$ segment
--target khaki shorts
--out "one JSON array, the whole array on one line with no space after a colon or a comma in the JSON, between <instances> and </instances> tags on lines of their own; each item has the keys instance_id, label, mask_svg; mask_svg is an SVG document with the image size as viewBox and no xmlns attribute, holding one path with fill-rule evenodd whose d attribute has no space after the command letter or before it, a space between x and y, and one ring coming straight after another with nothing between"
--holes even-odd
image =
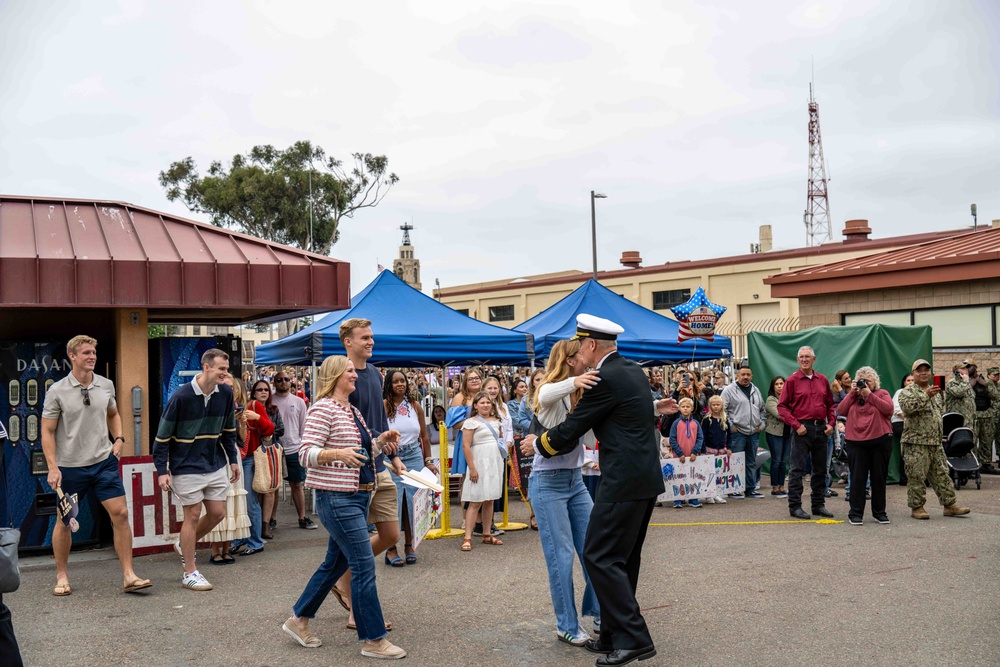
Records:
<instances>
[{"instance_id":1,"label":"khaki shorts","mask_svg":"<svg viewBox=\"0 0 1000 667\"><path fill-rule=\"evenodd\" d=\"M384 470L377 474L377 485L370 504L368 520L370 523L393 522L399 522L397 491L396 487L388 470Z\"/></svg>"},{"instance_id":2,"label":"khaki shorts","mask_svg":"<svg viewBox=\"0 0 1000 667\"><path fill-rule=\"evenodd\" d=\"M177 503L184 507L196 505L204 500L226 502L228 493L230 470L229 466L225 466L212 473L181 475L171 476L172 491Z\"/></svg>"}]
</instances>

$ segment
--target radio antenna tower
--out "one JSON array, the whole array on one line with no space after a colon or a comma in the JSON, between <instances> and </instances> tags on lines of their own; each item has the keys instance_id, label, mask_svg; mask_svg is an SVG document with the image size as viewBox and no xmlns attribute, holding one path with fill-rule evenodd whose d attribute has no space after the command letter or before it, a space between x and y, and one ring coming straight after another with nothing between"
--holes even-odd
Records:
<instances>
[{"instance_id":1,"label":"radio antenna tower","mask_svg":"<svg viewBox=\"0 0 1000 667\"><path fill-rule=\"evenodd\" d=\"M818 246L833 239L828 196L828 179L821 138L818 106L813 93L813 83L810 81L809 116L808 130L809 134L809 155L807 197L807 202L804 214L804 223L806 228L807 246Z\"/></svg>"}]
</instances>

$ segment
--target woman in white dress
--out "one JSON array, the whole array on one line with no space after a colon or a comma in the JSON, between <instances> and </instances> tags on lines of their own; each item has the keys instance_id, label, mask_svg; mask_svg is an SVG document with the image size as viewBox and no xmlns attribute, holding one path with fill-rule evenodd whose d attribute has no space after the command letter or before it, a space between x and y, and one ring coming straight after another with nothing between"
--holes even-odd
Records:
<instances>
[{"instance_id":1,"label":"woman in white dress","mask_svg":"<svg viewBox=\"0 0 1000 667\"><path fill-rule=\"evenodd\" d=\"M462 488L462 501L469 503L465 519L465 537L461 547L461 551L471 551L472 533L477 513L481 510L483 527L491 524L493 515L493 501L500 497L504 463L500 448L506 449L502 427L495 403L486 392L480 391L472 399L473 416L465 421L462 427L462 445L469 470ZM483 534L482 544L503 545L502 541L489 534Z\"/></svg>"}]
</instances>

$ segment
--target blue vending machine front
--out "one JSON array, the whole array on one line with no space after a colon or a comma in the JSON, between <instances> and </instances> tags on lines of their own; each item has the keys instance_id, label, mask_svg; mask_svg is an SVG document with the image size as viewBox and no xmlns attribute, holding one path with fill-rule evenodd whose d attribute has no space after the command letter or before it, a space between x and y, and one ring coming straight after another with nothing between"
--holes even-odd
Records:
<instances>
[{"instance_id":1,"label":"blue vending machine front","mask_svg":"<svg viewBox=\"0 0 1000 667\"><path fill-rule=\"evenodd\" d=\"M68 374L71 366L66 354L65 341L0 341L0 417L6 428L9 438L3 443L6 483L0 491L0 516L5 523L9 515L21 532L20 551L24 553L51 551L51 536L56 518L56 495L47 482L47 469L41 443L41 418L46 392L51 385ZM100 536L96 520L96 497L91 493L79 499L80 511L77 519L81 527L73 536L73 548L98 545Z\"/></svg>"}]
</instances>

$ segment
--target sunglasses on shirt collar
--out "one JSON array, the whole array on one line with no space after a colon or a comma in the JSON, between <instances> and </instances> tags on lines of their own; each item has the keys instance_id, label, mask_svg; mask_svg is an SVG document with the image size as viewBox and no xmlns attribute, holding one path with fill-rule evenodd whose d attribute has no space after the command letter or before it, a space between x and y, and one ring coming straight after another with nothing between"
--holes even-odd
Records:
<instances>
[{"instance_id":1,"label":"sunglasses on shirt collar","mask_svg":"<svg viewBox=\"0 0 1000 667\"><path fill-rule=\"evenodd\" d=\"M81 386L81 392L83 396L83 402L86 407L91 407L91 402L89 394L89 388Z\"/></svg>"}]
</instances>

